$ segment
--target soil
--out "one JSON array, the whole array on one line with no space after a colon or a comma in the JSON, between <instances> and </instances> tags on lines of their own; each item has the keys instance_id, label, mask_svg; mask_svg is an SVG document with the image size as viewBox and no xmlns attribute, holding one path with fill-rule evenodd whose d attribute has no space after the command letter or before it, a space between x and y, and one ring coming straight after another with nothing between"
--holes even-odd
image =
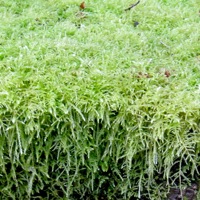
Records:
<instances>
[{"instance_id":1,"label":"soil","mask_svg":"<svg viewBox=\"0 0 200 200\"><path fill-rule=\"evenodd\" d=\"M189 186L186 188L182 190L181 190L177 188L171 188L169 193L168 198L167 200L180 200L184 199L191 200L197 200L197 195L198 185L195 183L194 183L190 186Z\"/></svg>"}]
</instances>

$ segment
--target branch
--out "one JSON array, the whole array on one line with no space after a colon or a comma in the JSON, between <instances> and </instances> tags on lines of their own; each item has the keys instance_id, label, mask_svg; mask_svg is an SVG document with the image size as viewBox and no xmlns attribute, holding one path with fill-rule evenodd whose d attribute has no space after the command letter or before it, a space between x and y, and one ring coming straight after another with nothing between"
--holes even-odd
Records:
<instances>
[{"instance_id":1,"label":"branch","mask_svg":"<svg viewBox=\"0 0 200 200\"><path fill-rule=\"evenodd\" d=\"M138 5L140 2L140 0L137 0L139 1L135 3L131 5L129 5L131 6L124 10L127 11Z\"/></svg>"}]
</instances>

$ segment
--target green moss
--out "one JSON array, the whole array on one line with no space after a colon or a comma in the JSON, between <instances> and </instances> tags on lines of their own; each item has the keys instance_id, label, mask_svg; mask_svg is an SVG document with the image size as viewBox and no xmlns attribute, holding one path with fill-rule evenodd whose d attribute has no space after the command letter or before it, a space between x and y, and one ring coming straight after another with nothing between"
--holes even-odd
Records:
<instances>
[{"instance_id":1,"label":"green moss","mask_svg":"<svg viewBox=\"0 0 200 200\"><path fill-rule=\"evenodd\" d=\"M200 80L199 55L200 55L198 2L194 0L190 1L142 1L134 8L129 11L124 11L129 5L122 0L102 1L87 1L85 11L79 11L80 1L52 1L31 0L26 2L7 0L0 3L1 28L0 33L0 67L1 71L0 98L0 193L3 199L37 198L48 199L121 199L145 196L150 199L162 199L166 197L167 189L173 185L185 185L198 179L199 162L200 104Z\"/></svg>"}]
</instances>

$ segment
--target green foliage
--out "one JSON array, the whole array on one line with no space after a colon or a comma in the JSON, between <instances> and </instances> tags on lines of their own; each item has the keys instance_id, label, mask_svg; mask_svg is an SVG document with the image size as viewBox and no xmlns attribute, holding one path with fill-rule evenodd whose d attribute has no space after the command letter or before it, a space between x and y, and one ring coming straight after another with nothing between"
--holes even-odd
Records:
<instances>
[{"instance_id":1,"label":"green foliage","mask_svg":"<svg viewBox=\"0 0 200 200\"><path fill-rule=\"evenodd\" d=\"M105 2L104 1L86 2L86 10L81 13L79 7L80 1L27 1L7 0L0 3L0 15L2 19L0 34L0 83L0 196L5 199L125 199L145 197L149 199L162 199L166 197L167 188L172 185L187 184L198 179L200 147L200 118L199 33L199 19L198 12L190 13L197 5L197 1L181 1L176 5L171 1L154 1L142 2L135 8L128 13L123 10L128 6L122 0ZM134 21L139 21L139 25L134 28ZM165 75L167 69L170 73L169 78Z\"/></svg>"}]
</instances>

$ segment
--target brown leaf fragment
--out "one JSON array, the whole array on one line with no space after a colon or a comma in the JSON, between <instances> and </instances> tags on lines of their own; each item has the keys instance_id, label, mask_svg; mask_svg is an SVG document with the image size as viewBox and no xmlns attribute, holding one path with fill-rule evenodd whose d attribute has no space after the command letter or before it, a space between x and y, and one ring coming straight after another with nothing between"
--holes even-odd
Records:
<instances>
[{"instance_id":1,"label":"brown leaf fragment","mask_svg":"<svg viewBox=\"0 0 200 200\"><path fill-rule=\"evenodd\" d=\"M85 2L83 1L80 5L80 9L83 10L85 9Z\"/></svg>"},{"instance_id":2,"label":"brown leaf fragment","mask_svg":"<svg viewBox=\"0 0 200 200\"><path fill-rule=\"evenodd\" d=\"M168 71L170 70L165 70L165 75L166 77L170 77L171 75L172 74Z\"/></svg>"}]
</instances>

